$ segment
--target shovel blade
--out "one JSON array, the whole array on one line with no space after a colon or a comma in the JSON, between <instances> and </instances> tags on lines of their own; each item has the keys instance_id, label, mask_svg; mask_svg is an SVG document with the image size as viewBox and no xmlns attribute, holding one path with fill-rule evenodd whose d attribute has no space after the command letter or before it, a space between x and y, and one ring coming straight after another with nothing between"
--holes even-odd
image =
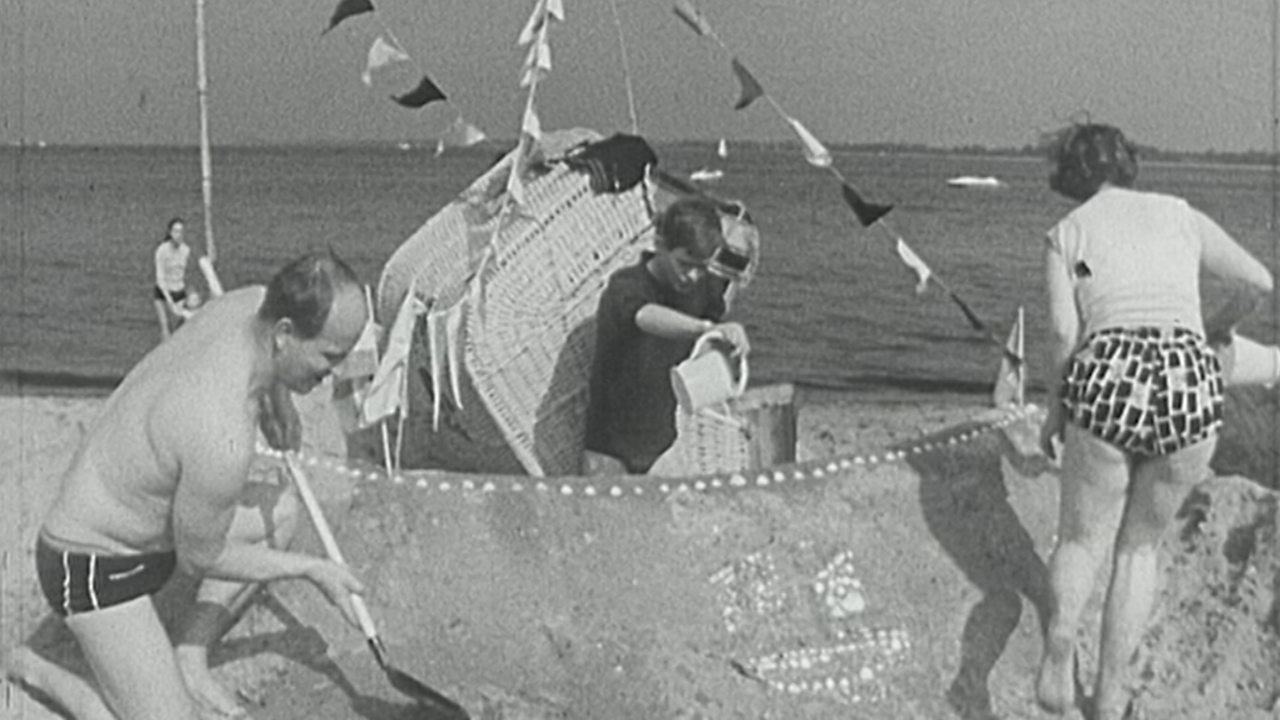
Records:
<instances>
[{"instance_id":1,"label":"shovel blade","mask_svg":"<svg viewBox=\"0 0 1280 720\"><path fill-rule=\"evenodd\" d=\"M416 679L393 667L387 665L385 672L390 684L400 692L414 699L431 720L470 720L470 716L462 706Z\"/></svg>"}]
</instances>

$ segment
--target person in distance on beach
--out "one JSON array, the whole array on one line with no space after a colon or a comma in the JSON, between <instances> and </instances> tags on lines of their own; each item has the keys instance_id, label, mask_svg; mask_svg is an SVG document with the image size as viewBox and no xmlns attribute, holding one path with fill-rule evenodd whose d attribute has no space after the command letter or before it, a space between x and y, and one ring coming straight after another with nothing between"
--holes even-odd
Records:
<instances>
[{"instance_id":1,"label":"person in distance on beach","mask_svg":"<svg viewBox=\"0 0 1280 720\"><path fill-rule=\"evenodd\" d=\"M1158 591L1158 553L1162 535L1193 485L1210 477L1209 463L1222 417L1224 376L1211 342L1224 343L1241 320L1256 309L1273 288L1272 274L1213 221L1178 197L1132 189L1139 168L1135 148L1116 127L1081 123L1058 132L1050 146L1050 188L1079 204L1048 232L1045 259L1050 325L1048 415L1041 434L1042 450L1053 459L1061 442L1061 502L1057 544L1049 567L1054 604L1035 690L1044 709L1061 714L1076 703L1074 660L1076 632L1097 571L1111 543L1114 557L1103 613L1098 677L1093 702L1097 719L1123 718L1130 700L1126 687L1127 666L1146 628ZM1231 283L1239 295L1205 324L1201 314L1199 282L1201 268Z\"/></svg>"},{"instance_id":2,"label":"person in distance on beach","mask_svg":"<svg viewBox=\"0 0 1280 720\"><path fill-rule=\"evenodd\" d=\"M277 449L297 449L302 429L290 393L310 393L352 349L368 318L361 288L352 269L328 252L299 257L282 268L266 285L237 289L212 301L130 370L81 441L37 537L36 564L41 587L53 611L63 617L91 666L96 684L85 681L24 646L12 653L9 676L47 695L80 720L160 718L173 720L244 715L234 696L216 682L208 667L208 650L244 606L259 582L300 577L311 581L355 624L350 595L364 588L344 565L285 549L297 526L298 499L292 483L249 482L259 432ZM195 602L175 646L160 623L152 598L177 569L201 578Z\"/></svg>"},{"instance_id":3,"label":"person in distance on beach","mask_svg":"<svg viewBox=\"0 0 1280 720\"><path fill-rule=\"evenodd\" d=\"M173 218L168 224L165 237L157 247L154 254L155 282L153 301L161 331L162 340L167 340L171 334L171 316L179 322L185 319L186 276L190 255L190 247L185 241L185 221L181 218Z\"/></svg>"},{"instance_id":4,"label":"person in distance on beach","mask_svg":"<svg viewBox=\"0 0 1280 720\"><path fill-rule=\"evenodd\" d=\"M698 337L713 330L731 347L734 354L747 353L750 345L744 328L736 322L721 322L726 312L726 280L708 272L713 258L725 245L719 210L710 200L687 197L673 202L657 219L654 252L644 252L638 264L619 270L610 278L598 307L596 348L590 381L584 472L588 474L644 473L675 440L676 400L670 384L670 369L689 355Z\"/></svg>"}]
</instances>

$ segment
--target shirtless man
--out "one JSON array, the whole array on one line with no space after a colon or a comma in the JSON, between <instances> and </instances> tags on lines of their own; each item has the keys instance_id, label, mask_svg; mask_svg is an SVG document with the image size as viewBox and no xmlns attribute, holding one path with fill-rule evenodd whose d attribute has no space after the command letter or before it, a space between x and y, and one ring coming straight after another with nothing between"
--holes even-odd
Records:
<instances>
[{"instance_id":1,"label":"shirtless man","mask_svg":"<svg viewBox=\"0 0 1280 720\"><path fill-rule=\"evenodd\" d=\"M249 483L258 430L278 449L296 449L302 436L299 419L289 394L311 392L351 350L368 318L362 293L352 269L328 253L300 257L279 271L269 284L235 290L210 303L167 341L150 352L124 379L80 443L38 536L37 570L45 596L76 637L97 682L91 684L24 647L14 652L9 672L14 679L47 694L79 720L193 719L244 715L234 697L208 672L207 653L259 583L285 577L311 580L354 624L350 596L364 587L346 567L326 559L284 550L297 525L298 500L292 483ZM151 597L177 569L202 578L196 604L175 646L161 624Z\"/></svg>"}]
</instances>

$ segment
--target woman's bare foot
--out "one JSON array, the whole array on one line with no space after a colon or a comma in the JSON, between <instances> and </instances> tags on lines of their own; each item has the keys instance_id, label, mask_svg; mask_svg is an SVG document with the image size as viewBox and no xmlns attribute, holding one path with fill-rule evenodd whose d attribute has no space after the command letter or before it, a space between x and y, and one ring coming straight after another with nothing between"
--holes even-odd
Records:
<instances>
[{"instance_id":1,"label":"woman's bare foot","mask_svg":"<svg viewBox=\"0 0 1280 720\"><path fill-rule=\"evenodd\" d=\"M175 648L177 663L191 695L200 710L203 717L226 718L247 718L247 712L240 705L236 697L214 678L208 666L207 657L207 648L195 645L180 645Z\"/></svg>"},{"instance_id":2,"label":"woman's bare foot","mask_svg":"<svg viewBox=\"0 0 1280 720\"><path fill-rule=\"evenodd\" d=\"M1071 638L1051 638L1046 641L1045 654L1037 677L1036 690L1038 703L1045 711L1056 714L1064 713L1075 704L1074 643Z\"/></svg>"}]
</instances>

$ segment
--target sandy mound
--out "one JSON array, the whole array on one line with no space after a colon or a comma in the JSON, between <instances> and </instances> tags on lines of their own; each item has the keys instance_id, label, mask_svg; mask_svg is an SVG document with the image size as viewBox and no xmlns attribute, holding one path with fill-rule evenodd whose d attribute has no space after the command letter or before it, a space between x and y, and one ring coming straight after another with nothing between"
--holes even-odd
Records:
<instances>
[{"instance_id":1,"label":"sandy mound","mask_svg":"<svg viewBox=\"0 0 1280 720\"><path fill-rule=\"evenodd\" d=\"M799 466L760 489L755 476L698 491L670 488L635 497L626 485L618 498L602 487L591 497L581 485L505 492L502 478L475 478L469 491L441 475L421 474L400 485L381 479L357 484L338 539L373 590L370 599L398 665L487 718L778 718L1041 717L1031 695L1047 595L1045 564L1056 519L1056 483L1044 459L1030 452L1036 425L1024 421L993 431L984 420L898 444L903 456L863 454ZM1243 479L1225 478L1204 484L1184 509L1176 539L1171 540L1162 612L1140 655L1136 692L1141 716L1168 718L1269 718L1278 694L1276 496ZM309 588L292 585L276 589L277 612L287 607L287 627L271 647L292 659L283 687L264 696L260 718L413 717L413 709L385 683L362 645ZM1100 592L1085 633L1082 672L1092 673ZM316 477L341 474L317 466Z\"/></svg>"},{"instance_id":2,"label":"sandy mound","mask_svg":"<svg viewBox=\"0 0 1280 720\"><path fill-rule=\"evenodd\" d=\"M370 587L369 602L395 663L488 720L554 718L1043 718L1031 696L1047 594L1044 559L1052 547L1057 508L1054 472L1035 451L1035 417L1001 425L999 416L925 408L904 415L874 404L826 403L802 415L800 457L837 456L751 477L702 478L701 485L647 481L589 486L582 479L540 487L510 478L417 473L398 483L373 470L322 460L310 468L345 553ZM1166 588L1157 619L1137 659L1136 688L1140 718L1275 718L1280 670L1280 566L1276 494L1242 478L1217 478L1196 490L1167 545ZM237 688L259 720L420 717L385 680L357 632L345 626L311 586L282 582L263 595L215 657L222 679ZM57 625L23 620L45 651L76 667L76 654ZM1082 673L1092 673L1100 593L1083 634ZM165 605L179 604L189 585L166 590ZM32 702L18 718L53 717ZM315 553L320 545L309 531L299 542ZM75 421L49 429L74 435Z\"/></svg>"}]
</instances>

